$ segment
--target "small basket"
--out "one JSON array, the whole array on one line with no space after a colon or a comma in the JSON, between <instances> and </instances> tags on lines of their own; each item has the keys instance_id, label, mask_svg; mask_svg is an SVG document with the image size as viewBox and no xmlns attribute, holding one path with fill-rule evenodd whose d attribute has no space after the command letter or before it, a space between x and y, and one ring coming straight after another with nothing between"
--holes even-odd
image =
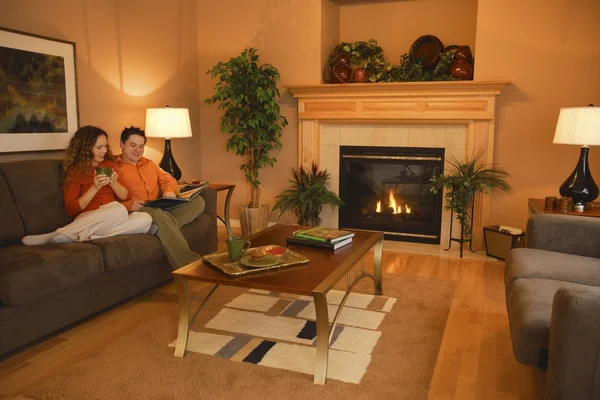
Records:
<instances>
[{"instance_id":1,"label":"small basket","mask_svg":"<svg viewBox=\"0 0 600 400\"><path fill-rule=\"evenodd\" d=\"M507 232L500 231L498 224L493 226L488 226L483 228L486 252L487 256L493 257L503 261L506 259L511 249L525 246L525 232L518 234L514 234Z\"/></svg>"}]
</instances>

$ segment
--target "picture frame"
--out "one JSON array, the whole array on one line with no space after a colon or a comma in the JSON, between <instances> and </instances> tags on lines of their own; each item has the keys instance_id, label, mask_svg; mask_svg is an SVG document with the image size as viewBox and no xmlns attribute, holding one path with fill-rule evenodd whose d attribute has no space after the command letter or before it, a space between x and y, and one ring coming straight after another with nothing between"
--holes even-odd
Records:
<instances>
[{"instance_id":1,"label":"picture frame","mask_svg":"<svg viewBox=\"0 0 600 400\"><path fill-rule=\"evenodd\" d=\"M0 27L0 153L56 150L65 149L74 133L79 127L75 56L75 43L67 41L18 31Z\"/></svg>"}]
</instances>

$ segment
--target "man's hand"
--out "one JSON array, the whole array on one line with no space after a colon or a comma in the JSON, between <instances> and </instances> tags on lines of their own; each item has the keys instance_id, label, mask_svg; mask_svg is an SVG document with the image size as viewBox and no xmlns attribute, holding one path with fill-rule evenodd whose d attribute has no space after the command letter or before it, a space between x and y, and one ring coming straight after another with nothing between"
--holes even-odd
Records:
<instances>
[{"instance_id":1,"label":"man's hand","mask_svg":"<svg viewBox=\"0 0 600 400\"><path fill-rule=\"evenodd\" d=\"M173 192L165 192L163 195L163 197L174 198L176 197L176 194Z\"/></svg>"},{"instance_id":2,"label":"man's hand","mask_svg":"<svg viewBox=\"0 0 600 400\"><path fill-rule=\"evenodd\" d=\"M132 201L131 206L131 211L133 212L137 211L144 206L145 202L142 200L136 199Z\"/></svg>"}]
</instances>

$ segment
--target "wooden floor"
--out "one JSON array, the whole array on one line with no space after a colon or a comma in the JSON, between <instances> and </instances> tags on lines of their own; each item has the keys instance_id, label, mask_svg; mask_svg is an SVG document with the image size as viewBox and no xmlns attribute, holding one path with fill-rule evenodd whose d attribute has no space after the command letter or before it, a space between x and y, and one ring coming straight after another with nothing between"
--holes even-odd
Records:
<instances>
[{"instance_id":1,"label":"wooden floor","mask_svg":"<svg viewBox=\"0 0 600 400\"><path fill-rule=\"evenodd\" d=\"M495 399L499 400L538 399L543 388L543 373L537 369L518 364L513 357L506 313L503 278L504 272L503 263L386 252L383 259L385 272L405 276L413 276L456 281L456 289L440 350L429 393L429 400L445 400L450 399L471 400ZM0 399L29 399L22 394L25 390L42 382L142 322L176 306L164 295L175 293L174 283L169 283L149 293L141 295L0 362ZM219 243L222 244L226 234L221 228Z\"/></svg>"}]
</instances>

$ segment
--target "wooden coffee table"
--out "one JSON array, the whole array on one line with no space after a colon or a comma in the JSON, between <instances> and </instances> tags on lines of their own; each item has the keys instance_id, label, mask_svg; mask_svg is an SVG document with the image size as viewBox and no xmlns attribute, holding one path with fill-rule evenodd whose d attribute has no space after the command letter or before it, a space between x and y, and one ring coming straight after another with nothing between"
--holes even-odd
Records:
<instances>
[{"instance_id":1,"label":"wooden coffee table","mask_svg":"<svg viewBox=\"0 0 600 400\"><path fill-rule=\"evenodd\" d=\"M232 278L213 268L199 261L192 263L173 272L178 295L180 311L178 333L174 355L181 358L185 355L189 331L198 313L220 284L309 296L314 298L316 317L317 343L314 379L315 384L324 384L326 380L330 341L342 309L350 293L358 281L367 276L374 281L374 292L378 295L382 295L382 266L383 232L355 232L352 245L333 251L301 246L288 246L293 250L309 257L311 262L302 265L283 268L275 271ZM286 238L300 227L293 225L283 225L277 224L249 238L253 247L272 244L286 246ZM192 316L190 308L190 296L188 288L187 280L206 282L215 284L204 298L200 305ZM329 321L326 294L346 276L346 292L330 325ZM372 273L365 272L364 257L374 248L374 268Z\"/></svg>"}]
</instances>

